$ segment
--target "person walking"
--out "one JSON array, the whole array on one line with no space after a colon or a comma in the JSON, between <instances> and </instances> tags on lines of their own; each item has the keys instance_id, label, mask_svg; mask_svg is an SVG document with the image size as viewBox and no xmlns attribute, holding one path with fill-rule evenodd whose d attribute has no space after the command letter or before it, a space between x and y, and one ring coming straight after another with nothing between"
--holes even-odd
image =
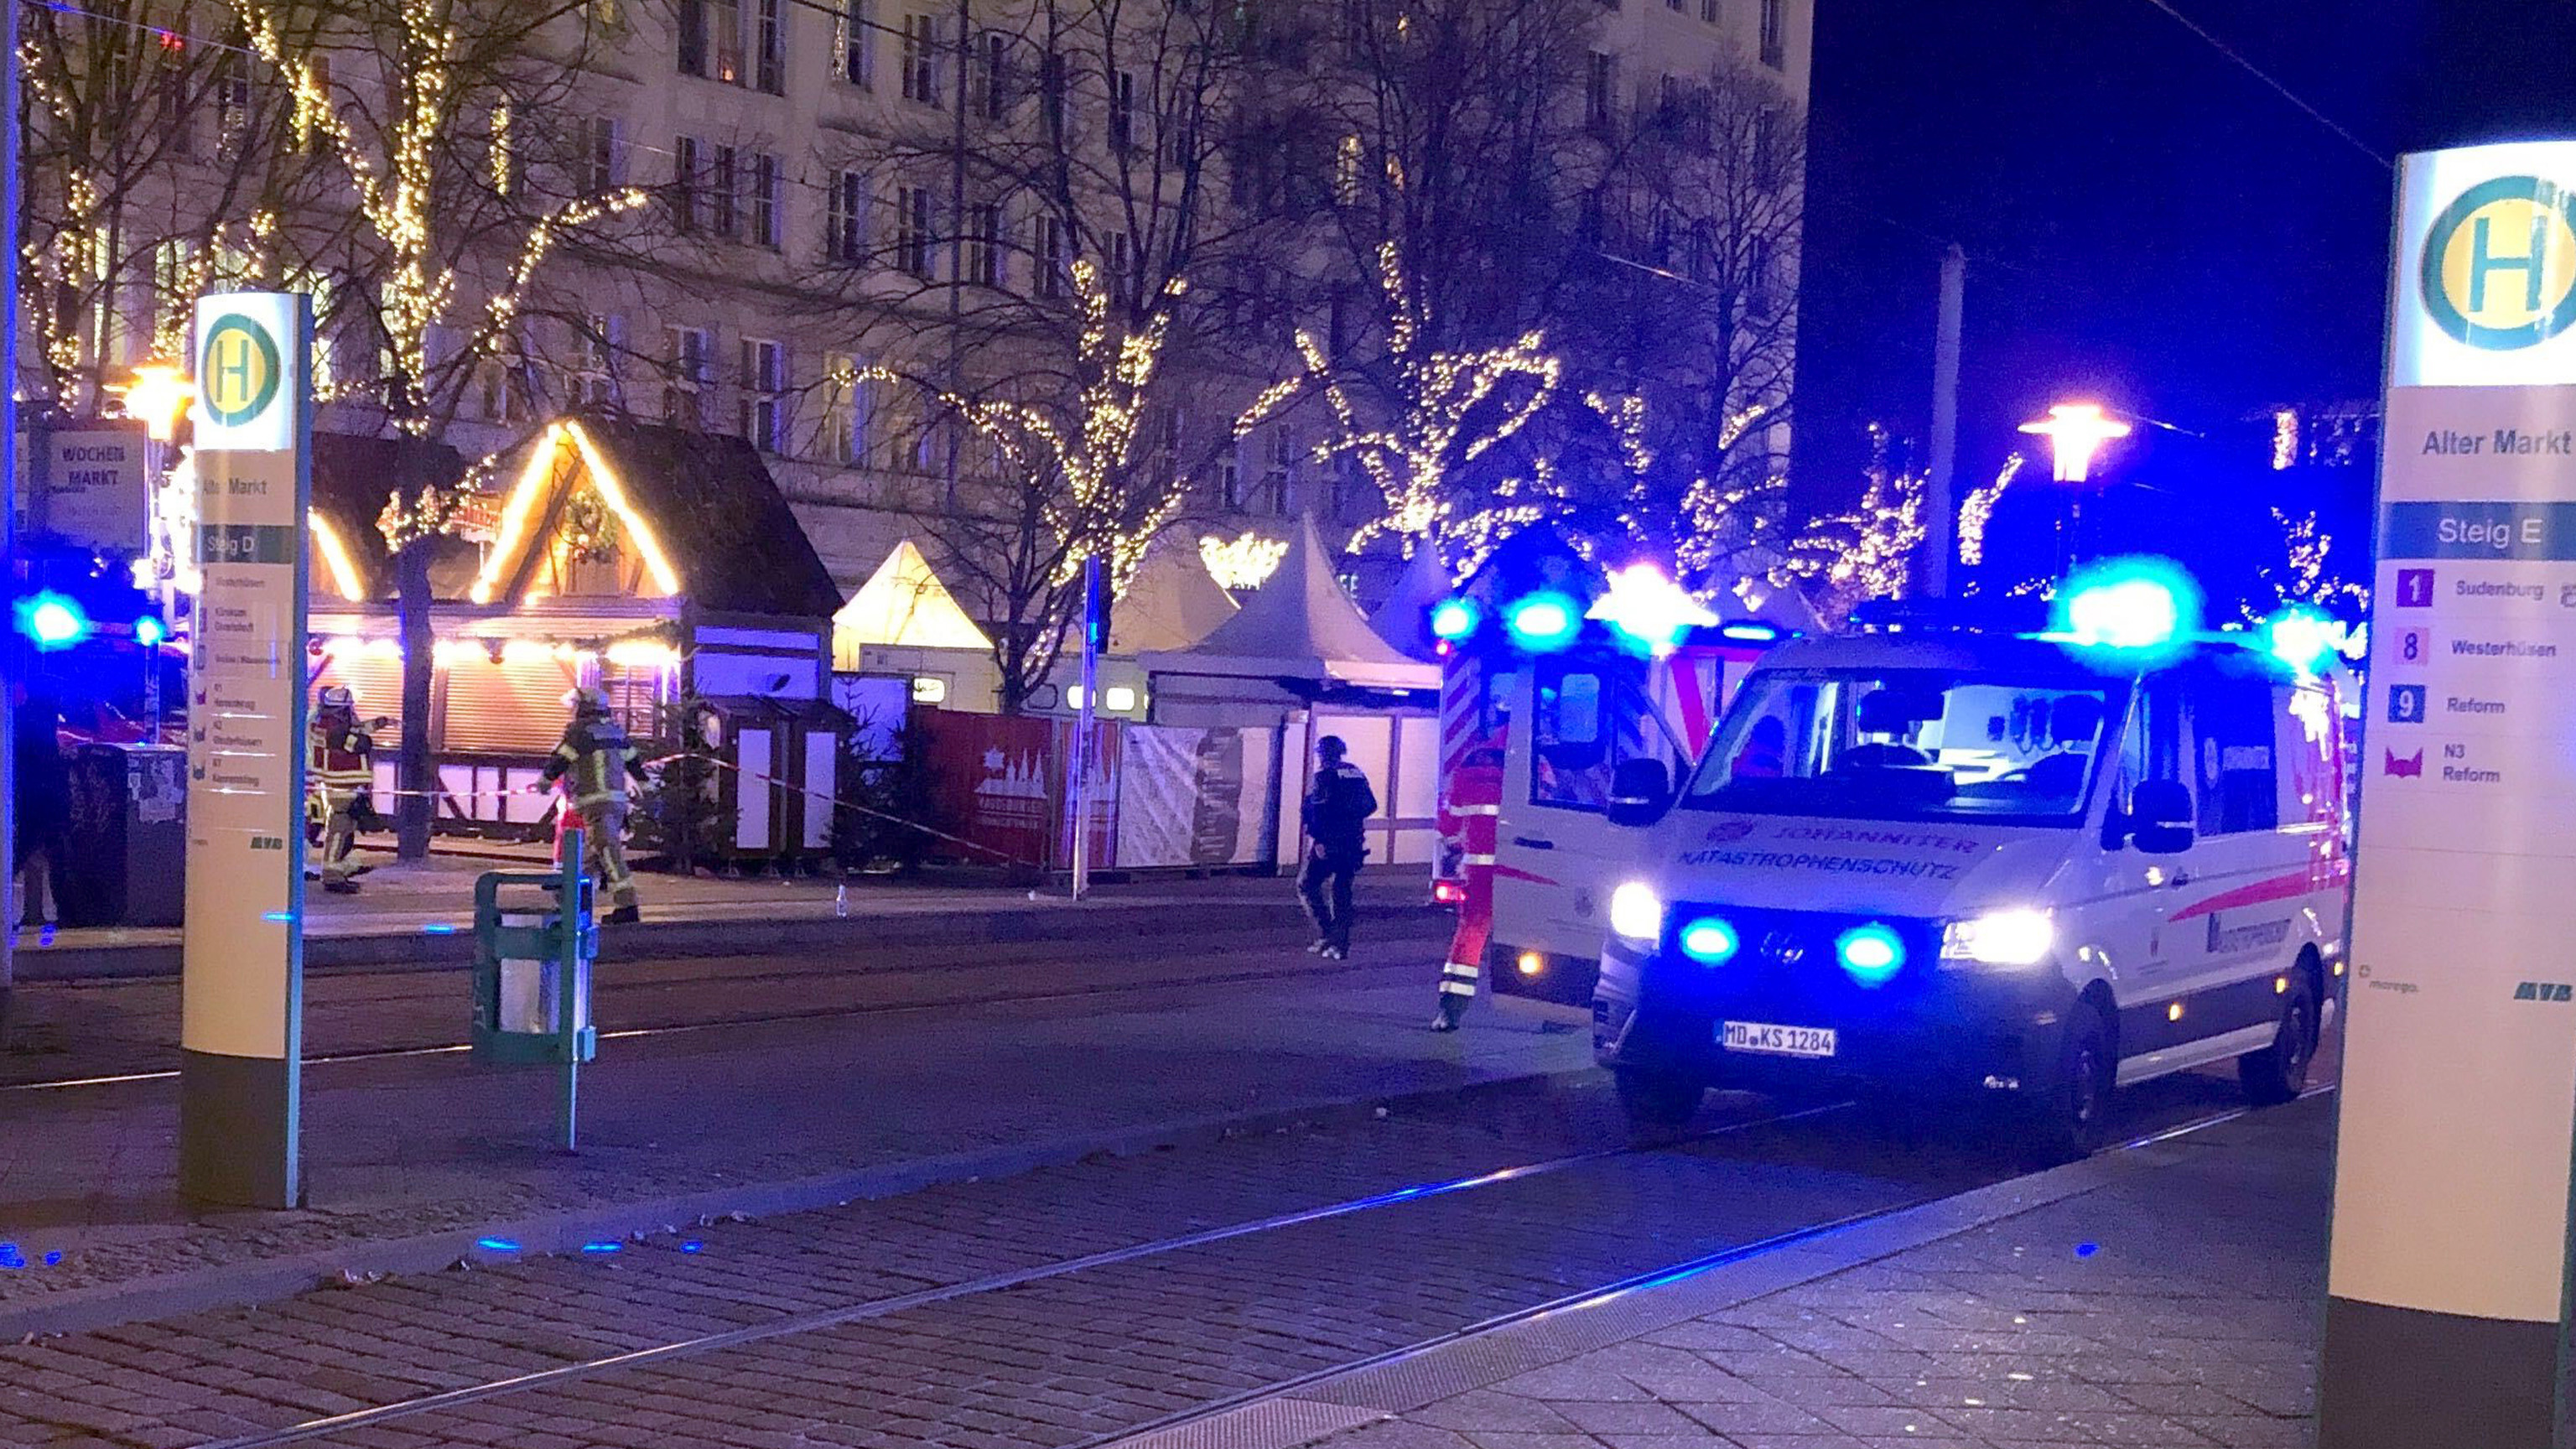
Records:
<instances>
[{"instance_id":1,"label":"person walking","mask_svg":"<svg viewBox=\"0 0 2576 1449\"><path fill-rule=\"evenodd\" d=\"M1490 746L1471 749L1452 778L1447 812L1451 834L1460 843L1460 876L1463 888L1456 927L1439 983L1438 1009L1430 1029L1439 1032L1453 1032L1477 993L1493 927L1494 884L1503 780L1502 752Z\"/></svg>"},{"instance_id":2,"label":"person walking","mask_svg":"<svg viewBox=\"0 0 2576 1449\"><path fill-rule=\"evenodd\" d=\"M51 883L70 818L70 779L60 746L58 710L52 700L31 695L24 680L11 680L9 686L13 712L13 752L17 795L9 879L0 894L7 896L9 927L54 925L57 911Z\"/></svg>"},{"instance_id":3,"label":"person walking","mask_svg":"<svg viewBox=\"0 0 2576 1449\"><path fill-rule=\"evenodd\" d=\"M325 685L318 694L307 737L307 784L308 820L320 819L320 879L326 892L352 895L359 891L353 841L361 824L372 823L373 737L355 715L355 697L349 686Z\"/></svg>"},{"instance_id":4,"label":"person walking","mask_svg":"<svg viewBox=\"0 0 2576 1449\"><path fill-rule=\"evenodd\" d=\"M639 751L613 716L607 693L594 685L568 692L563 703L574 712L537 788L544 789L561 781L566 803L558 821L557 856L560 863L564 831L579 829L584 833L584 869L603 883L613 907L605 919L614 925L641 921L639 897L626 859L625 836L629 812L628 781L649 782Z\"/></svg>"},{"instance_id":5,"label":"person walking","mask_svg":"<svg viewBox=\"0 0 2576 1449\"><path fill-rule=\"evenodd\" d=\"M1351 945L1354 876L1365 858L1364 824L1378 809L1378 801L1364 772L1346 760L1347 748L1342 738L1327 735L1317 741L1317 768L1302 803L1301 817L1309 844L1296 884L1305 908L1319 935L1309 951L1330 959L1346 959Z\"/></svg>"}]
</instances>

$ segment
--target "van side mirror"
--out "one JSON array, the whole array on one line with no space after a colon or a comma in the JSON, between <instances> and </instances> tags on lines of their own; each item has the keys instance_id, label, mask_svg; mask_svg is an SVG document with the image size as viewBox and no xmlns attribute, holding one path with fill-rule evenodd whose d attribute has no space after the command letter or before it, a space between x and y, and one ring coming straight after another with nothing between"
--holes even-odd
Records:
<instances>
[{"instance_id":1,"label":"van side mirror","mask_svg":"<svg viewBox=\"0 0 2576 1449\"><path fill-rule=\"evenodd\" d=\"M1606 816L1612 824L1625 827L1649 826L1662 817L1670 803L1673 789L1670 773L1662 759L1633 758L1620 761L1614 769Z\"/></svg>"},{"instance_id":2,"label":"van side mirror","mask_svg":"<svg viewBox=\"0 0 2576 1449\"><path fill-rule=\"evenodd\" d=\"M2178 781L2161 779L2141 782L2133 791L2128 820L2131 838L2143 853L2164 855L2185 853L2194 842L2196 813L2190 791Z\"/></svg>"}]
</instances>

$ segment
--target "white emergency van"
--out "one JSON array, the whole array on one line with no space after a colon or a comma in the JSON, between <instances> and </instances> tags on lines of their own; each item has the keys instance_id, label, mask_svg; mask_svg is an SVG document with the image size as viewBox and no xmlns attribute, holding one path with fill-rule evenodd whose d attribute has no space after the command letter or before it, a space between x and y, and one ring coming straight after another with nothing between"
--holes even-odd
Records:
<instances>
[{"instance_id":1,"label":"white emergency van","mask_svg":"<svg viewBox=\"0 0 2576 1449\"><path fill-rule=\"evenodd\" d=\"M1595 1047L1634 1121L1668 1125L1687 1119L1707 1087L1831 1083L1883 1094L2004 1100L2022 1107L2046 1148L2071 1155L2096 1145L2114 1088L2233 1057L2256 1101L2282 1101L2301 1090L2340 963L2349 884L2339 712L2329 690L2253 648L2204 642L2146 669L2044 640L1933 630L1792 641L1769 653L1741 687L1698 763L1677 783L1648 760L1623 769L1616 813L1637 825L1635 864L1615 890L1593 1014Z\"/></svg>"}]
</instances>

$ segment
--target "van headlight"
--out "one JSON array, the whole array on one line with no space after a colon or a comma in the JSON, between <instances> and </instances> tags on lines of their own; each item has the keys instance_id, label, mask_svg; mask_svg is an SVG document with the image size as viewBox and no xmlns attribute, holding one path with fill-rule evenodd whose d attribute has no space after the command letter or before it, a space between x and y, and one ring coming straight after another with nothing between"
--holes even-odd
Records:
<instances>
[{"instance_id":1,"label":"van headlight","mask_svg":"<svg viewBox=\"0 0 2576 1449\"><path fill-rule=\"evenodd\" d=\"M1613 892L1608 907L1608 923L1613 934L1627 940L1650 943L1660 940L1664 915L1663 903L1653 889L1644 882L1631 881L1620 884Z\"/></svg>"},{"instance_id":2,"label":"van headlight","mask_svg":"<svg viewBox=\"0 0 2576 1449\"><path fill-rule=\"evenodd\" d=\"M2057 943L2053 919L2048 911L2031 908L2010 908L1948 923L1944 929L1941 955L1944 962L2016 967L2034 966L2047 958Z\"/></svg>"}]
</instances>

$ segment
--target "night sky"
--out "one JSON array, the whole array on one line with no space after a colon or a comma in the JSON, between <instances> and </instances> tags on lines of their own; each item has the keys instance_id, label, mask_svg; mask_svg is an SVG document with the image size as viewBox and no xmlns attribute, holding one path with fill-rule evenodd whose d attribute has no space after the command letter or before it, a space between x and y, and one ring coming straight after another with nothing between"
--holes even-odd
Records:
<instances>
[{"instance_id":1,"label":"night sky","mask_svg":"<svg viewBox=\"0 0 2576 1449\"><path fill-rule=\"evenodd\" d=\"M1954 239L1969 253L1960 464L1962 485L1987 477L2019 441L2013 425L2072 395L2174 425L2135 457L2156 460L2170 487L2201 458L2245 451L2246 418L2278 404L2376 395L2392 173L2235 65L2148 0L1819 0L1796 470L1801 494L1822 500L1856 488L1870 418L1918 439L1927 432L1938 255ZM2576 7L2563 0L2171 0L2171 4L2383 155L2442 143L2576 132Z\"/></svg>"}]
</instances>

